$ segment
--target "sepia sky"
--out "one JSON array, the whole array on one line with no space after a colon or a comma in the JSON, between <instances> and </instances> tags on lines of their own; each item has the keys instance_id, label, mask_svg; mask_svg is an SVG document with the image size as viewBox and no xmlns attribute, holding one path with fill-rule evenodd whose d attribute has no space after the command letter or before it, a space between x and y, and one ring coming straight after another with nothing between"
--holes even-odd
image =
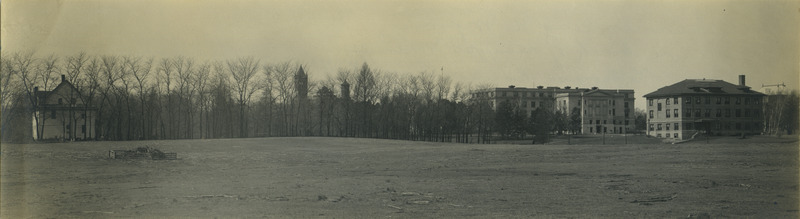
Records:
<instances>
[{"instance_id":1,"label":"sepia sky","mask_svg":"<svg viewBox=\"0 0 800 219\"><path fill-rule=\"evenodd\" d=\"M747 84L760 91L762 84L786 83L789 89L798 89L800 69L799 43L800 5L797 1L553 1L439 1L435 0L383 1L360 0L306 1L139 0L134 1L88 0L61 1L27 0L2 0L0 43L3 51L32 50L38 55L70 55L83 51L92 54L132 55L154 57L188 56L203 60L253 56L265 63L292 61L305 65L312 79L321 79L341 68L355 69L365 62L382 71L403 74L414 74L425 71L451 76L455 81L474 84L490 83L496 86L570 86L636 90L638 107L644 107L642 95L687 78L712 78L737 83L737 75L747 74Z\"/></svg>"}]
</instances>

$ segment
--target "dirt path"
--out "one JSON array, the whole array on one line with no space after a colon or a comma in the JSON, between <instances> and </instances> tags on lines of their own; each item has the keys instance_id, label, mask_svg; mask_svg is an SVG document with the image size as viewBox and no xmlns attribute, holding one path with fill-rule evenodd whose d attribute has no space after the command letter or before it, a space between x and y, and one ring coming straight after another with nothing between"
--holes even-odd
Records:
<instances>
[{"instance_id":1,"label":"dirt path","mask_svg":"<svg viewBox=\"0 0 800 219\"><path fill-rule=\"evenodd\" d=\"M611 218L632 217L705 217L798 218L798 147L796 142L751 140L734 144L721 140L717 143L614 145L473 145L345 138L268 138L248 139L120 142L94 142L24 145L2 145L0 215L4 218L110 218L123 217L146 218L396 218L488 218L571 217ZM107 149L129 149L146 145L178 154L179 160L106 160Z\"/></svg>"}]
</instances>

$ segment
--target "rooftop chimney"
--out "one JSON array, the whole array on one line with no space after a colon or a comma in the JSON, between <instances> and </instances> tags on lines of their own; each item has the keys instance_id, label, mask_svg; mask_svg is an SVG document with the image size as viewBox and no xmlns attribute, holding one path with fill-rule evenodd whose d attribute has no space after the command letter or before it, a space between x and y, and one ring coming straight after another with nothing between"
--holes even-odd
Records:
<instances>
[{"instance_id":1,"label":"rooftop chimney","mask_svg":"<svg viewBox=\"0 0 800 219\"><path fill-rule=\"evenodd\" d=\"M61 77L61 81L64 82L65 80L65 75L62 74Z\"/></svg>"},{"instance_id":2,"label":"rooftop chimney","mask_svg":"<svg viewBox=\"0 0 800 219\"><path fill-rule=\"evenodd\" d=\"M745 75L739 75L739 85L742 86L746 86L745 79Z\"/></svg>"}]
</instances>

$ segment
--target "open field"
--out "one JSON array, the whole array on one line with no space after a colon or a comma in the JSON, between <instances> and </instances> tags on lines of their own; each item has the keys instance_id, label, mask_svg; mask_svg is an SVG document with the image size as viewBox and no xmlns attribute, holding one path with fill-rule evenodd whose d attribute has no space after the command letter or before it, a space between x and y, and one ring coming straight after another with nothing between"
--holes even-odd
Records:
<instances>
[{"instance_id":1,"label":"open field","mask_svg":"<svg viewBox=\"0 0 800 219\"><path fill-rule=\"evenodd\" d=\"M666 217L671 218L708 217L798 218L798 145L794 136L785 138L753 137L748 139L722 138L678 144L659 144L493 145L459 144L343 138L271 138L117 142L85 142L23 145L2 144L0 216L4 218L378 218L520 218L540 217L619 218ZM107 160L107 150L132 149L138 146L152 146L166 152L177 152L179 160Z\"/></svg>"}]
</instances>

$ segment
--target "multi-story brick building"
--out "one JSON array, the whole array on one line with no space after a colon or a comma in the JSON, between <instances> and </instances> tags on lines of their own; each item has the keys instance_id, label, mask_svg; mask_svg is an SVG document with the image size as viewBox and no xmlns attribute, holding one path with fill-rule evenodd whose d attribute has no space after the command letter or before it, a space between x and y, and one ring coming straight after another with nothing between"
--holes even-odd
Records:
<instances>
[{"instance_id":1,"label":"multi-story brick building","mask_svg":"<svg viewBox=\"0 0 800 219\"><path fill-rule=\"evenodd\" d=\"M764 94L750 89L745 83L745 75L739 75L739 85L732 84L721 80L697 79L688 79L659 89L644 96L647 102L647 134L653 137L679 139L688 139L699 133L706 133L714 135L724 135L759 134L763 126L762 102Z\"/></svg>"},{"instance_id":2,"label":"multi-story brick building","mask_svg":"<svg viewBox=\"0 0 800 219\"><path fill-rule=\"evenodd\" d=\"M633 90L600 89L596 87L590 89L574 87L547 87L539 86L535 88L528 88L511 86L507 87L494 88L477 91L472 94L473 98L488 100L494 110L504 101L509 101L517 104L518 108L530 116L540 107L550 107L569 116L576 110L580 113L581 125L579 132L584 134L609 133L628 133L634 129L633 110L635 97Z\"/></svg>"}]
</instances>

